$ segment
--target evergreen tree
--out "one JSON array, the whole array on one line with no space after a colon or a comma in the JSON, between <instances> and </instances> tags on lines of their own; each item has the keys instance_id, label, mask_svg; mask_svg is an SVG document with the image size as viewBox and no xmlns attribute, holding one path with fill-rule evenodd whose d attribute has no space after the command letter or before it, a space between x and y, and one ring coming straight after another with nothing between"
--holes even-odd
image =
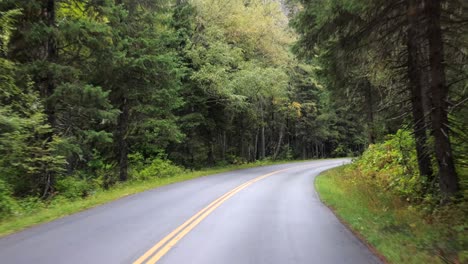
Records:
<instances>
[{"instance_id":1,"label":"evergreen tree","mask_svg":"<svg viewBox=\"0 0 468 264\"><path fill-rule=\"evenodd\" d=\"M119 178L122 182L128 179L128 154L139 152L147 159L163 153L169 143L179 141L181 137L173 111L181 105L179 94L180 80L179 65L177 54L169 48L174 40L174 32L169 28L169 23L166 19L165 3L125 1L121 1L114 5L108 6L105 15L109 21L111 44L99 52L98 59L100 66L93 75L94 82L104 87L109 91L112 103L120 112L114 132L114 153L119 165Z\"/></svg>"},{"instance_id":2,"label":"evergreen tree","mask_svg":"<svg viewBox=\"0 0 468 264\"><path fill-rule=\"evenodd\" d=\"M35 195L46 196L51 189L52 180L63 173L63 167L65 163L64 157L61 155L59 147L63 140L55 136L48 140L44 140L45 136L51 133L52 129L47 122L47 118L37 92L33 91L29 79L23 77L16 64L6 58L9 54L8 46L14 25L14 20L21 16L21 9L12 9L0 13L0 39L2 40L0 48L0 165L0 185L6 183L8 187L12 188L13 194L18 196Z\"/></svg>"}]
</instances>

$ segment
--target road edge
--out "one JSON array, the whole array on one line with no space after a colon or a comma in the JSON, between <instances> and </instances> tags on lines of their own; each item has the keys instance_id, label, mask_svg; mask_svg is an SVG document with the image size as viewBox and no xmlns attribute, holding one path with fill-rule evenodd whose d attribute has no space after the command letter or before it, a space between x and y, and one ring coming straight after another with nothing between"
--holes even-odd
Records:
<instances>
[{"instance_id":1,"label":"road edge","mask_svg":"<svg viewBox=\"0 0 468 264\"><path fill-rule=\"evenodd\" d=\"M323 174L330 170L336 169L348 165L346 164L340 166L328 169L321 172L314 178L313 184L314 190L318 197L321 203L329 209L345 228L348 230L366 246L371 252L385 264L391 264L384 255L377 250L370 242L368 242L366 238L357 231L352 228L337 212L336 209L331 206L324 201L321 196L317 189L317 178L323 176Z\"/></svg>"}]
</instances>

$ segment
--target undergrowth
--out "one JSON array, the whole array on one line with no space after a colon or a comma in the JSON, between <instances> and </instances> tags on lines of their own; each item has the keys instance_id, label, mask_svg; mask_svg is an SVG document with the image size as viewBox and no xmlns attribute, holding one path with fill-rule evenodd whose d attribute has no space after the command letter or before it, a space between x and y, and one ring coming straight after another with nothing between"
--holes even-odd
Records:
<instances>
[{"instance_id":1,"label":"undergrowth","mask_svg":"<svg viewBox=\"0 0 468 264\"><path fill-rule=\"evenodd\" d=\"M451 203L442 205L437 191L426 192L422 189L426 183L424 178L419 176L414 152L412 146L413 142L410 134L405 131L399 131L396 135L389 137L386 142L371 146L361 157L348 166L328 171L317 178L316 185L322 199L326 204L333 208L339 217L349 224L352 229L359 233L384 256L391 263L468 263L468 225L466 220L468 215L468 205L466 197L466 187L463 183L466 178L466 172L459 168L459 173L464 191L461 198Z\"/></svg>"}]
</instances>

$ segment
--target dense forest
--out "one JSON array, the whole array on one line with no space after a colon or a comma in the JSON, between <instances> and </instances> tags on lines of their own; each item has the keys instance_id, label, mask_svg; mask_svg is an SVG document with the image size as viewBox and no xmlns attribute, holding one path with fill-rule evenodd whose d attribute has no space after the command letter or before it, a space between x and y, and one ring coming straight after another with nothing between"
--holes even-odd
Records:
<instances>
[{"instance_id":1,"label":"dense forest","mask_svg":"<svg viewBox=\"0 0 468 264\"><path fill-rule=\"evenodd\" d=\"M346 110L346 103L335 106L329 91L315 79L315 66L296 60L289 49L296 36L288 26L288 19L279 3L272 1L176 1L28 1L2 1L2 58L0 164L1 185L11 189L15 196L41 196L45 198L55 193L65 178L90 181L97 178L105 188L118 181L132 179L139 170L155 161L171 161L178 165L193 169L214 165L249 162L264 158L283 159L355 155L364 149L367 143L363 136L359 116Z\"/></svg>"},{"instance_id":2,"label":"dense forest","mask_svg":"<svg viewBox=\"0 0 468 264\"><path fill-rule=\"evenodd\" d=\"M468 82L468 5L464 0L397 0L274 1L270 0L141 0L0 0L0 199L0 217L14 213L9 200L30 197L49 199L72 190L85 197L95 188L109 188L119 182L144 179L152 168L154 177L166 176L158 173L160 167L181 167L189 169L245 163L268 159L276 160L358 156L369 146L389 139L388 135L410 134L408 154L415 156L416 171L411 171L413 188L420 200L431 194L443 203L463 197L466 183L468 110L466 106Z\"/></svg>"},{"instance_id":3,"label":"dense forest","mask_svg":"<svg viewBox=\"0 0 468 264\"><path fill-rule=\"evenodd\" d=\"M411 0L403 1L303 1L304 9L296 18L294 24L301 36L296 46L297 53L307 57L315 57L323 67L322 72L336 98L352 98L350 104L364 108L362 114L368 117L368 142L375 143L388 133L395 133L397 129L404 128L411 131L414 136L418 170L423 182L422 193L440 191L443 201L460 193L460 183L456 168L466 171L467 137L467 110L466 104L468 81L467 55L468 50L467 1Z\"/></svg>"}]
</instances>

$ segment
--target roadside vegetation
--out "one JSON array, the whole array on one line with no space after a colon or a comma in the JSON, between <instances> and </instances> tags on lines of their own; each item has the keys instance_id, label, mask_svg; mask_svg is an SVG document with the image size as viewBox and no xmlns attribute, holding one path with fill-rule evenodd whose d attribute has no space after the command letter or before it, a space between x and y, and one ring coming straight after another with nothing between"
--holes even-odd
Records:
<instances>
[{"instance_id":1,"label":"roadside vegetation","mask_svg":"<svg viewBox=\"0 0 468 264\"><path fill-rule=\"evenodd\" d=\"M468 263L468 235L467 231L468 207L468 200L463 198L453 203L440 205L440 192L428 193L424 191L426 185L425 180L418 172L413 138L408 131L400 131L395 135L390 137L383 143L373 145L359 158L355 160L353 164L325 172L317 178L316 186L322 200L354 231L359 234L391 263ZM464 190L468 187L468 171L459 168Z\"/></svg>"}]
</instances>

